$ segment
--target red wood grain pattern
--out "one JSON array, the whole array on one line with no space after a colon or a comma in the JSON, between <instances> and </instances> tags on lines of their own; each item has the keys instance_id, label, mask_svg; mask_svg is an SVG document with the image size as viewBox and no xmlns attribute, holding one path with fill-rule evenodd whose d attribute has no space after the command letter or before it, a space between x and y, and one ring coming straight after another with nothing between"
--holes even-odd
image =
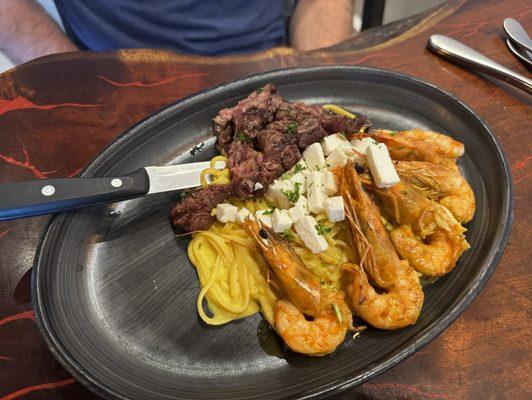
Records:
<instances>
[{"instance_id":1,"label":"red wood grain pattern","mask_svg":"<svg viewBox=\"0 0 532 400\"><path fill-rule=\"evenodd\" d=\"M530 194L532 166L530 98L508 85L462 69L431 54L426 50L427 38L434 33L445 34L460 40L497 61L525 75L531 75L508 51L502 39L501 21L508 16L516 17L528 28L532 28L532 3L527 0L455 0L413 25L405 24L403 33L381 43L376 38L392 31L390 27L361 35L331 49L302 54L283 47L250 56L210 58L182 56L162 51L136 50L102 53L74 53L47 57L18 67L0 76L0 183L48 177L73 176L96 154L126 128L162 106L202 89L261 71L295 66L337 64L374 66L402 72L433 83L464 101L485 119L501 141L511 165L516 195L515 223L508 247L495 274L477 299L453 325L424 349L383 375L344 394L338 398L396 399L531 398L530 360L532 356L530 335L531 325L530 275L528 265L532 257L530 226L532 222ZM29 305L12 294L31 264L36 243L45 218L0 223L0 399L29 398L97 399L94 395L70 380L48 351L33 322Z\"/></svg>"}]
</instances>

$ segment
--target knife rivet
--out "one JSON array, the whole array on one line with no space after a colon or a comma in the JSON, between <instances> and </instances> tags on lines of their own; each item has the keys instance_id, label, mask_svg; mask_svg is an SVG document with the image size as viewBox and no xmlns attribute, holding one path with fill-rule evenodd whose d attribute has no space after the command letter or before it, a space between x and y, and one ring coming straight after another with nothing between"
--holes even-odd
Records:
<instances>
[{"instance_id":1,"label":"knife rivet","mask_svg":"<svg viewBox=\"0 0 532 400\"><path fill-rule=\"evenodd\" d=\"M121 179L117 178L113 179L112 178L111 185L116 188L121 187L123 183Z\"/></svg>"},{"instance_id":2,"label":"knife rivet","mask_svg":"<svg viewBox=\"0 0 532 400\"><path fill-rule=\"evenodd\" d=\"M55 187L51 185L47 185L42 188L41 193L45 196L52 196L55 192Z\"/></svg>"}]
</instances>

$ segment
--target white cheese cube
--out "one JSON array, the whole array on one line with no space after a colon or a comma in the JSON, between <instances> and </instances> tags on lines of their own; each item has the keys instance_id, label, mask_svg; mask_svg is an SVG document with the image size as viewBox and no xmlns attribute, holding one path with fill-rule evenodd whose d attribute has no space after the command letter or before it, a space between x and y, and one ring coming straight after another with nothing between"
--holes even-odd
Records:
<instances>
[{"instance_id":1,"label":"white cheese cube","mask_svg":"<svg viewBox=\"0 0 532 400\"><path fill-rule=\"evenodd\" d=\"M270 203L277 206L278 204L278 198L281 193L280 190L282 185L280 180L276 180L270 184L264 196Z\"/></svg>"},{"instance_id":2,"label":"white cheese cube","mask_svg":"<svg viewBox=\"0 0 532 400\"><path fill-rule=\"evenodd\" d=\"M228 203L221 203L216 206L216 217L219 221L223 223L230 222L234 222L236 221L236 217L238 210L238 208Z\"/></svg>"},{"instance_id":3,"label":"white cheese cube","mask_svg":"<svg viewBox=\"0 0 532 400\"><path fill-rule=\"evenodd\" d=\"M304 174L300 172L299 172L295 174L289 179L289 182L295 187L295 183L299 183L299 193L303 195L306 191L306 186L307 186L306 182L306 178Z\"/></svg>"},{"instance_id":4,"label":"white cheese cube","mask_svg":"<svg viewBox=\"0 0 532 400\"><path fill-rule=\"evenodd\" d=\"M325 159L322 147L320 143L316 142L307 147L303 152L303 156L307 167L310 171L316 171L323 170L325 165Z\"/></svg>"},{"instance_id":5,"label":"white cheese cube","mask_svg":"<svg viewBox=\"0 0 532 400\"><path fill-rule=\"evenodd\" d=\"M316 254L320 253L324 251L328 248L328 244L326 240L322 235L318 235L316 228L317 224L316 220L310 216L306 216L299 220L294 224L296 232L303 242L307 248L311 250L312 253Z\"/></svg>"},{"instance_id":6,"label":"white cheese cube","mask_svg":"<svg viewBox=\"0 0 532 400\"><path fill-rule=\"evenodd\" d=\"M300 196L298 200L294 206L300 205L304 210L305 212L305 214L309 214L310 212L308 204L308 199L304 196Z\"/></svg>"},{"instance_id":7,"label":"white cheese cube","mask_svg":"<svg viewBox=\"0 0 532 400\"><path fill-rule=\"evenodd\" d=\"M244 207L245 208L240 209L237 214L236 216L236 220L241 223L245 221L247 219L255 220L254 216L253 215L248 209Z\"/></svg>"},{"instance_id":8,"label":"white cheese cube","mask_svg":"<svg viewBox=\"0 0 532 400\"><path fill-rule=\"evenodd\" d=\"M288 211L286 210L275 209L272 218L272 222L273 230L278 233L284 232L284 231L292 226L292 220L289 215Z\"/></svg>"},{"instance_id":9,"label":"white cheese cube","mask_svg":"<svg viewBox=\"0 0 532 400\"><path fill-rule=\"evenodd\" d=\"M354 149L359 152L366 155L367 149L371 144L377 144L377 143L374 139L367 137L357 140L352 140L351 143Z\"/></svg>"},{"instance_id":10,"label":"white cheese cube","mask_svg":"<svg viewBox=\"0 0 532 400\"><path fill-rule=\"evenodd\" d=\"M306 208L302 205L300 204L296 204L296 205L288 210L289 215L291 219L294 223L306 216L307 212Z\"/></svg>"},{"instance_id":11,"label":"white cheese cube","mask_svg":"<svg viewBox=\"0 0 532 400\"><path fill-rule=\"evenodd\" d=\"M340 148L336 148L326 159L325 163L326 161L327 168L332 169L343 166L348 162L348 158L344 151Z\"/></svg>"},{"instance_id":12,"label":"white cheese cube","mask_svg":"<svg viewBox=\"0 0 532 400\"><path fill-rule=\"evenodd\" d=\"M394 167L387 148L384 144L381 143L377 145L373 144L367 147L367 160L370 171L377 187L379 188L383 188L392 186L400 181L399 177Z\"/></svg>"},{"instance_id":13,"label":"white cheese cube","mask_svg":"<svg viewBox=\"0 0 532 400\"><path fill-rule=\"evenodd\" d=\"M330 171L325 171L323 174L323 182L322 191L324 191L327 195L331 196L337 193L338 189L338 186L335 175Z\"/></svg>"},{"instance_id":14,"label":"white cheese cube","mask_svg":"<svg viewBox=\"0 0 532 400\"><path fill-rule=\"evenodd\" d=\"M322 191L321 188L314 188L309 189L308 196L308 206L310 211L315 214L319 214L325 211L325 202L328 198L327 194Z\"/></svg>"},{"instance_id":15,"label":"white cheese cube","mask_svg":"<svg viewBox=\"0 0 532 400\"><path fill-rule=\"evenodd\" d=\"M257 182L256 181L254 188L255 191L257 191L263 188L264 187L261 183Z\"/></svg>"},{"instance_id":16,"label":"white cheese cube","mask_svg":"<svg viewBox=\"0 0 532 400\"><path fill-rule=\"evenodd\" d=\"M263 213L270 211L268 210L259 210L255 212L255 218L261 223L269 227L270 228L272 228L272 215L270 214L265 214Z\"/></svg>"},{"instance_id":17,"label":"white cheese cube","mask_svg":"<svg viewBox=\"0 0 532 400\"><path fill-rule=\"evenodd\" d=\"M323 184L323 172L315 171L313 171L308 174L307 175L306 179L307 183L307 188L309 192L312 190L317 189L322 190Z\"/></svg>"},{"instance_id":18,"label":"white cheese cube","mask_svg":"<svg viewBox=\"0 0 532 400\"><path fill-rule=\"evenodd\" d=\"M287 194L294 193L296 187L294 183L289 180L280 180L279 188L279 192L277 195L277 203L281 209L287 209L293 206ZM299 193L301 193L301 186L299 189Z\"/></svg>"},{"instance_id":19,"label":"white cheese cube","mask_svg":"<svg viewBox=\"0 0 532 400\"><path fill-rule=\"evenodd\" d=\"M352 149L355 150L353 158L355 162L361 165L365 163L366 159L364 156L367 155L367 149L370 145L378 143L374 139L367 137L365 138L351 141Z\"/></svg>"},{"instance_id":20,"label":"white cheese cube","mask_svg":"<svg viewBox=\"0 0 532 400\"><path fill-rule=\"evenodd\" d=\"M341 148L341 149L345 148L347 142L344 135L336 133L336 134L329 135L323 138L322 144L323 151L326 157L334 150L337 148Z\"/></svg>"},{"instance_id":21,"label":"white cheese cube","mask_svg":"<svg viewBox=\"0 0 532 400\"><path fill-rule=\"evenodd\" d=\"M329 221L334 222L342 221L345 219L344 204L342 196L338 196L334 197L331 197L326 200L326 211Z\"/></svg>"}]
</instances>

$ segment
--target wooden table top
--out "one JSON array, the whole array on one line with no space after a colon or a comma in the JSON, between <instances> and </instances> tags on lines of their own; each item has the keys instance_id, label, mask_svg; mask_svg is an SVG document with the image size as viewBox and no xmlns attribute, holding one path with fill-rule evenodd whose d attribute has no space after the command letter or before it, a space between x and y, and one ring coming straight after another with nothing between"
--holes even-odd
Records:
<instances>
[{"instance_id":1,"label":"wooden table top","mask_svg":"<svg viewBox=\"0 0 532 400\"><path fill-rule=\"evenodd\" d=\"M0 75L0 183L41 178L74 176L99 152L126 128L164 105L202 89L258 72L295 66L337 64L374 66L402 72L435 84L468 104L485 120L499 138L511 165L515 190L515 220L509 244L495 274L469 308L442 334L423 349L385 374L344 394L339 398L396 399L532 398L531 360L532 356L531 324L530 275L526 265L532 260L531 234L527 227L532 224L529 190L532 182L532 151L528 137L532 125L530 97L503 83L464 70L429 53L425 48L429 34L440 33L458 39L498 62L528 76L530 72L509 53L503 41L502 22L505 17L514 17L530 29L532 25L532 2L525 0L455 0L422 15L369 31L329 49L307 53L280 48L252 55L210 58L177 55L169 52L148 50L128 50L100 53L82 52L50 56L25 64ZM30 271L37 242L47 217L41 217L10 222L0 222L0 399L94 399L99 398L74 381L49 352L34 323L30 294Z\"/></svg>"}]
</instances>

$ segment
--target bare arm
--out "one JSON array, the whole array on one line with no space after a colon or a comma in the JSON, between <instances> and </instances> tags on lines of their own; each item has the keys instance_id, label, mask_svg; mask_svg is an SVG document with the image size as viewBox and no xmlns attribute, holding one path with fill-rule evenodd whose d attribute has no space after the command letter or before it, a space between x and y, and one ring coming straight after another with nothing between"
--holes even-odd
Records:
<instances>
[{"instance_id":1,"label":"bare arm","mask_svg":"<svg viewBox=\"0 0 532 400\"><path fill-rule=\"evenodd\" d=\"M352 19L353 9L352 0L300 0L292 17L290 25L290 38L291 46L299 50L307 51L330 46L338 43L350 37L353 33Z\"/></svg>"},{"instance_id":2,"label":"bare arm","mask_svg":"<svg viewBox=\"0 0 532 400\"><path fill-rule=\"evenodd\" d=\"M69 40L59 27L38 3L33 0L0 0L0 51L4 52L14 63L19 64L44 55L77 50L76 46Z\"/></svg>"}]
</instances>

